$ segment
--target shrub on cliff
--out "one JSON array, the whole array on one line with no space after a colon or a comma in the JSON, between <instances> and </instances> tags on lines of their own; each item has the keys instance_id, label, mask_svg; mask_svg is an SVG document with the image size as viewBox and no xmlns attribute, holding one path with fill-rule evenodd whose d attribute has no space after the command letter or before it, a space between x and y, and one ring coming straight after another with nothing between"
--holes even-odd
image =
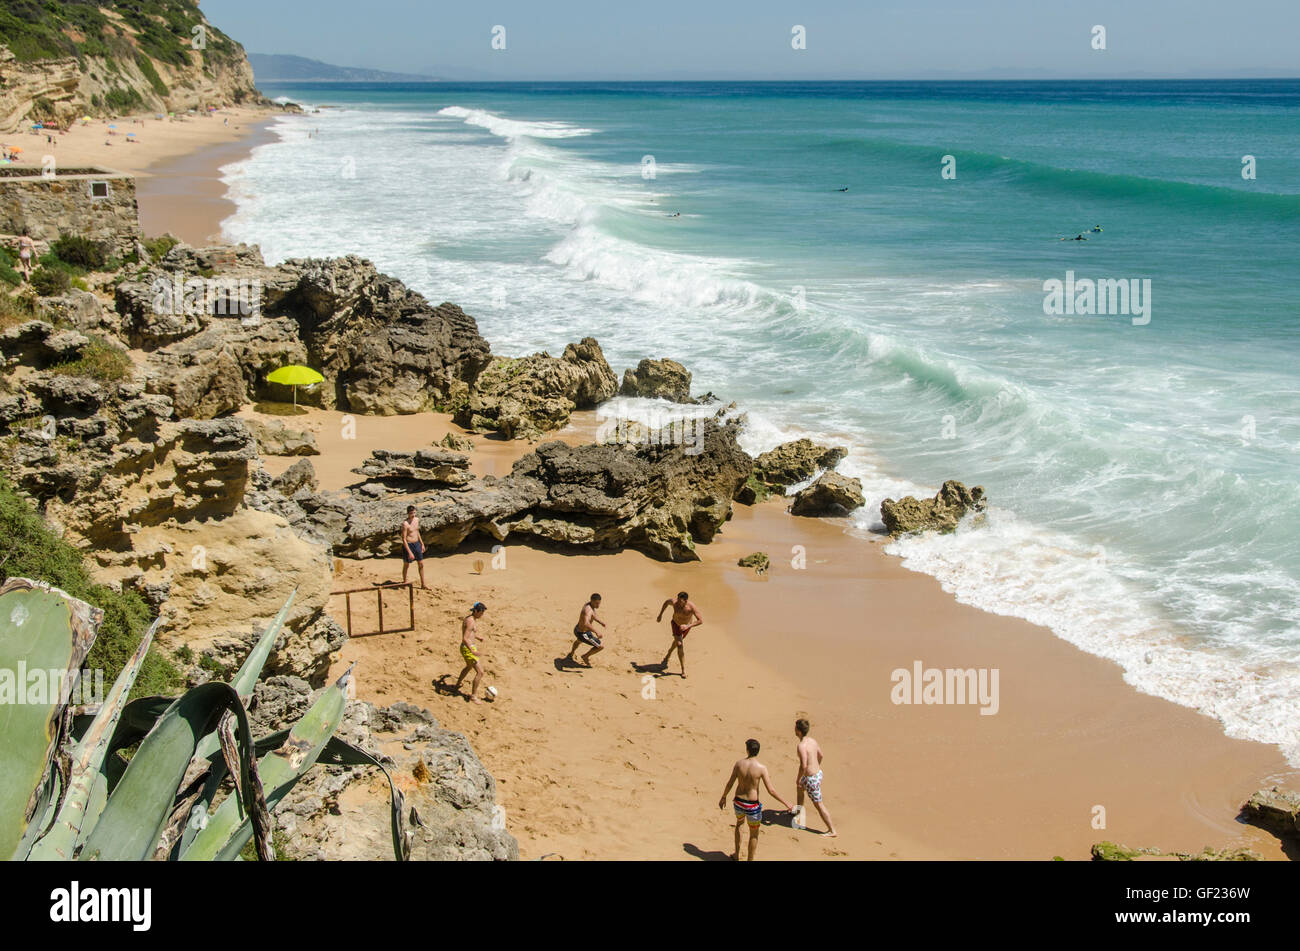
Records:
<instances>
[{"instance_id":1,"label":"shrub on cliff","mask_svg":"<svg viewBox=\"0 0 1300 951\"><path fill-rule=\"evenodd\" d=\"M100 338L92 337L81 350L78 359L51 367L53 372L66 375L86 377L105 382L113 382L123 380L130 375L132 364L129 356L120 349L109 344Z\"/></svg>"},{"instance_id":2,"label":"shrub on cliff","mask_svg":"<svg viewBox=\"0 0 1300 951\"><path fill-rule=\"evenodd\" d=\"M104 610L104 619L97 638L85 664L89 669L103 669L105 683L111 683L139 643L151 621L149 610L142 598L134 592L119 592L93 581L84 565L81 553L52 532L28 501L4 480L0 478L0 581L13 577L25 577L46 582ZM155 649L151 647L132 692L133 697L176 693L184 685L175 667Z\"/></svg>"},{"instance_id":3,"label":"shrub on cliff","mask_svg":"<svg viewBox=\"0 0 1300 951\"><path fill-rule=\"evenodd\" d=\"M65 234L51 244L51 251L58 260L66 264L86 270L98 270L104 268L107 262L107 256L103 247L98 243L83 236Z\"/></svg>"},{"instance_id":4,"label":"shrub on cliff","mask_svg":"<svg viewBox=\"0 0 1300 951\"><path fill-rule=\"evenodd\" d=\"M12 286L20 285L22 279L20 274L15 268L17 262L11 252L4 248L0 248L0 280Z\"/></svg>"},{"instance_id":5,"label":"shrub on cliff","mask_svg":"<svg viewBox=\"0 0 1300 951\"><path fill-rule=\"evenodd\" d=\"M31 286L41 297L55 296L63 294L70 290L72 285L72 276L68 271L56 266L47 266L43 264L32 273L31 280Z\"/></svg>"}]
</instances>

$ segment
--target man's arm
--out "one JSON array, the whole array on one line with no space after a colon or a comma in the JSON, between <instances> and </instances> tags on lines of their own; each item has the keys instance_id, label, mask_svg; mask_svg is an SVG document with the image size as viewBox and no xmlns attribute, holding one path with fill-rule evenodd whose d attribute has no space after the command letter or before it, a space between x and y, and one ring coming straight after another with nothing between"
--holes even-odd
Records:
<instances>
[{"instance_id":1,"label":"man's arm","mask_svg":"<svg viewBox=\"0 0 1300 951\"><path fill-rule=\"evenodd\" d=\"M733 769L719 802L719 809L725 809L726 801L732 787L738 781L738 765L733 765Z\"/></svg>"},{"instance_id":2,"label":"man's arm","mask_svg":"<svg viewBox=\"0 0 1300 951\"><path fill-rule=\"evenodd\" d=\"M663 603L656 619L656 623L661 622L663 613L673 602L672 599L666 599Z\"/></svg>"},{"instance_id":3,"label":"man's arm","mask_svg":"<svg viewBox=\"0 0 1300 951\"><path fill-rule=\"evenodd\" d=\"M703 618L698 608L692 602L691 609L693 614L696 619L694 623L687 627L695 627L703 624Z\"/></svg>"},{"instance_id":4,"label":"man's arm","mask_svg":"<svg viewBox=\"0 0 1300 951\"><path fill-rule=\"evenodd\" d=\"M408 557L415 557L411 549L410 549L404 526L398 531L401 538L403 547Z\"/></svg>"},{"instance_id":5,"label":"man's arm","mask_svg":"<svg viewBox=\"0 0 1300 951\"><path fill-rule=\"evenodd\" d=\"M787 811L793 811L789 803L781 797L772 787L768 771L765 766L760 774L764 785L769 793L776 799L781 802Z\"/></svg>"}]
</instances>

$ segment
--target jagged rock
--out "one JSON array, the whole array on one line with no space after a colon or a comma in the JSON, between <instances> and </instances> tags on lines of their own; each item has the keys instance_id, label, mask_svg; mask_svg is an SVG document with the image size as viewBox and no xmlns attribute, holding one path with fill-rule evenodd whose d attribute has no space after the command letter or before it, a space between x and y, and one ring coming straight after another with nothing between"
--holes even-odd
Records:
<instances>
[{"instance_id":1,"label":"jagged rock","mask_svg":"<svg viewBox=\"0 0 1300 951\"><path fill-rule=\"evenodd\" d=\"M463 734L439 728L432 715L406 703L380 709L366 702L349 702L338 736L384 759L403 795L412 861L485 860L518 860L518 844L506 829L503 812L496 806L496 781L477 758ZM285 798L275 818L288 859L392 860L388 788L374 768L319 766L308 772ZM297 685L287 684L271 697L275 715L293 716Z\"/></svg>"},{"instance_id":2,"label":"jagged rock","mask_svg":"<svg viewBox=\"0 0 1300 951\"><path fill-rule=\"evenodd\" d=\"M690 390L692 375L684 366L670 359L642 359L635 370L626 369L619 393L624 396L654 398L661 398L677 403L691 403Z\"/></svg>"},{"instance_id":3,"label":"jagged rock","mask_svg":"<svg viewBox=\"0 0 1300 951\"><path fill-rule=\"evenodd\" d=\"M765 501L771 494L770 488L759 480L751 473L737 491L735 501L745 505L754 505Z\"/></svg>"},{"instance_id":4,"label":"jagged rock","mask_svg":"<svg viewBox=\"0 0 1300 951\"><path fill-rule=\"evenodd\" d=\"M1300 843L1300 794L1275 786L1256 791L1241 808L1241 815L1248 821L1295 843Z\"/></svg>"},{"instance_id":5,"label":"jagged rock","mask_svg":"<svg viewBox=\"0 0 1300 951\"><path fill-rule=\"evenodd\" d=\"M475 447L474 441L470 437L450 432L442 438L437 445L450 449L457 452L469 452L474 451Z\"/></svg>"},{"instance_id":6,"label":"jagged rock","mask_svg":"<svg viewBox=\"0 0 1300 951\"><path fill-rule=\"evenodd\" d=\"M865 502L860 481L828 470L816 482L795 494L790 509L791 514L803 516L828 516L841 517L862 506Z\"/></svg>"},{"instance_id":7,"label":"jagged rock","mask_svg":"<svg viewBox=\"0 0 1300 951\"><path fill-rule=\"evenodd\" d=\"M945 482L934 498L930 500L919 500L910 496L897 501L890 499L882 500L881 512L886 531L895 536L915 532L934 530L945 532L953 531L961 519L969 511L982 512L986 507L987 501L982 487L977 486L969 489L960 482L950 480Z\"/></svg>"},{"instance_id":8,"label":"jagged rock","mask_svg":"<svg viewBox=\"0 0 1300 951\"><path fill-rule=\"evenodd\" d=\"M771 490L781 492L787 488L809 479L820 469L833 469L847 454L847 449L840 447L826 447L817 445L807 438L802 438L778 446L757 456L754 469L754 479Z\"/></svg>"},{"instance_id":9,"label":"jagged rock","mask_svg":"<svg viewBox=\"0 0 1300 951\"><path fill-rule=\"evenodd\" d=\"M278 456L307 456L320 454L314 435L308 432L303 432L286 427L284 423L277 420L268 422L252 419L243 420L256 439L259 450L263 455Z\"/></svg>"},{"instance_id":10,"label":"jagged rock","mask_svg":"<svg viewBox=\"0 0 1300 951\"><path fill-rule=\"evenodd\" d=\"M1199 861L1262 861L1262 856L1252 850L1246 848L1230 849L1216 849L1207 846L1201 853L1165 852L1155 848L1133 848L1110 841L1102 841L1091 846L1092 861L1144 861L1156 860Z\"/></svg>"},{"instance_id":11,"label":"jagged rock","mask_svg":"<svg viewBox=\"0 0 1300 951\"><path fill-rule=\"evenodd\" d=\"M738 565L741 567L752 567L760 574L766 572L770 565L769 556L763 552L756 552L738 559Z\"/></svg>"},{"instance_id":12,"label":"jagged rock","mask_svg":"<svg viewBox=\"0 0 1300 951\"><path fill-rule=\"evenodd\" d=\"M286 496L292 496L299 491L304 489L314 493L318 487L318 482L314 468L308 459L302 458L272 480L271 487Z\"/></svg>"},{"instance_id":13,"label":"jagged rock","mask_svg":"<svg viewBox=\"0 0 1300 951\"><path fill-rule=\"evenodd\" d=\"M474 479L468 470L469 460L465 455L456 452L440 450L397 451L375 450L363 464L351 471L371 479L391 483L414 483L424 485L453 487L466 485Z\"/></svg>"},{"instance_id":14,"label":"jagged rock","mask_svg":"<svg viewBox=\"0 0 1300 951\"><path fill-rule=\"evenodd\" d=\"M615 395L618 383L597 342L585 337L580 343L568 345L559 359L543 353L521 358L496 358L478 377L464 402L456 409L454 421L466 429L496 431L508 438L524 437L561 428L566 424L573 410L591 408Z\"/></svg>"}]
</instances>

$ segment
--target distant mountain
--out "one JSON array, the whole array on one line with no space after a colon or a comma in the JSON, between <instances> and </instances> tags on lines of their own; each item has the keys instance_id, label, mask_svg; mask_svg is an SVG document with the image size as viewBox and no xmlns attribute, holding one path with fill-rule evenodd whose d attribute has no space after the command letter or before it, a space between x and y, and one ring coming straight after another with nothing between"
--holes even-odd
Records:
<instances>
[{"instance_id":1,"label":"distant mountain","mask_svg":"<svg viewBox=\"0 0 1300 951\"><path fill-rule=\"evenodd\" d=\"M424 82L437 81L437 77L425 75L390 72L373 69L338 66L311 59L293 55L250 53L248 58L258 82L290 81L303 82Z\"/></svg>"}]
</instances>

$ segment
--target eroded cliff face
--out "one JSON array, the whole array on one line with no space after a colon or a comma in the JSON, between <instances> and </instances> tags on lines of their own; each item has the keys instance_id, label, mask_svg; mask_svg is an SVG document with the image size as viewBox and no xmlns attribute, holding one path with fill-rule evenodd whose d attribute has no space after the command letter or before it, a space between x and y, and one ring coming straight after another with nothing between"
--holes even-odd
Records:
<instances>
[{"instance_id":1,"label":"eroded cliff face","mask_svg":"<svg viewBox=\"0 0 1300 951\"><path fill-rule=\"evenodd\" d=\"M243 47L209 24L192 0L158 0L154 3L117 10L114 3L78 6L76 23L43 9L0 23L0 129L13 130L31 121L44 120L64 125L84 115L105 116L144 112L175 112L248 102L260 98Z\"/></svg>"}]
</instances>

